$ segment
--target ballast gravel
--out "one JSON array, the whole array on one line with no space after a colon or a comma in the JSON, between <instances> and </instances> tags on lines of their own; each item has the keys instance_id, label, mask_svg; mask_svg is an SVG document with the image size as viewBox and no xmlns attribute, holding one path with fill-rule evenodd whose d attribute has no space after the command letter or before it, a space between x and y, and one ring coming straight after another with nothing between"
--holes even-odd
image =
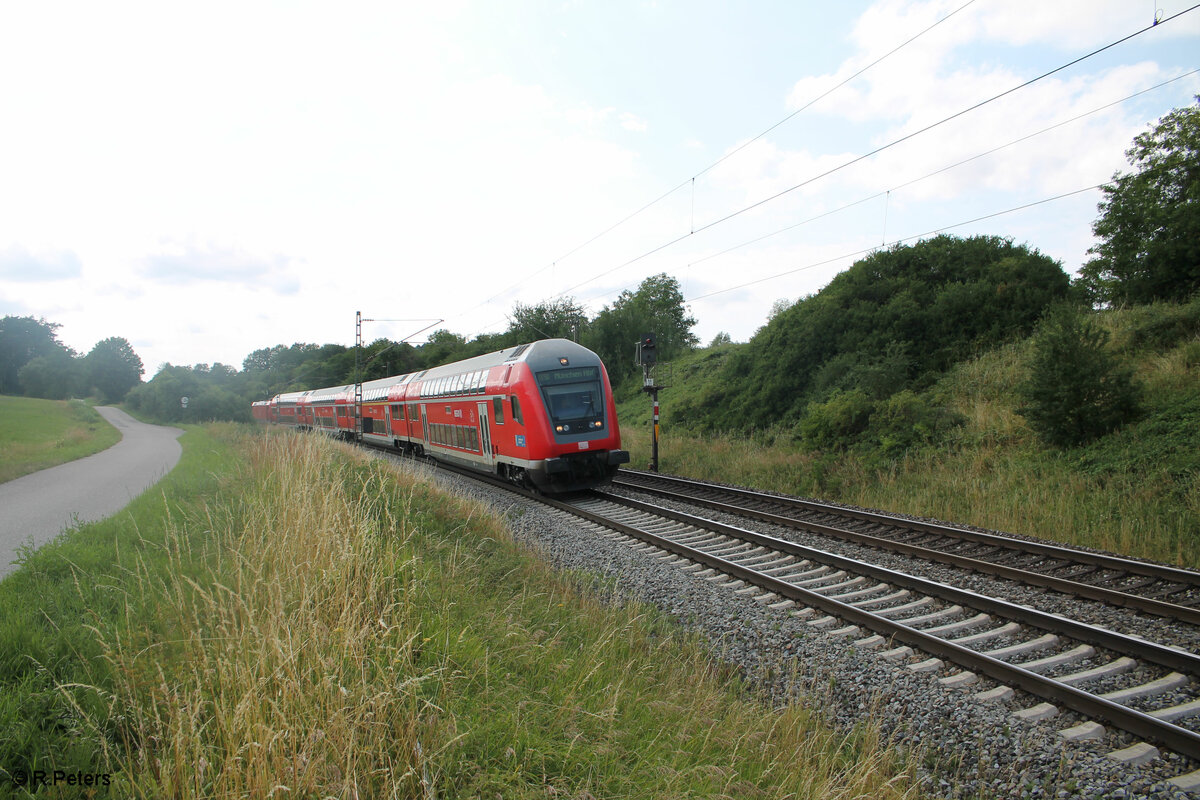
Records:
<instances>
[{"instance_id":1,"label":"ballast gravel","mask_svg":"<svg viewBox=\"0 0 1200 800\"><path fill-rule=\"evenodd\" d=\"M1058 732L1086 721L1069 710L1041 723L1014 719L1012 712L1041 702L1020 692L1009 702L982 702L973 696L995 686L984 679L960 690L943 686L937 679L957 671L949 668L919 673L906 668L908 661L887 662L877 650L858 650L849 640L815 629L790 613L763 606L748 597L599 534L591 524L531 500L438 470L435 478L452 491L480 500L506 519L514 537L556 567L590 573L618 599L650 603L675 618L686 629L698 632L716 658L732 665L772 703L796 700L821 711L832 725L846 730L867 721L878 722L888 740L912 754L927 796L954 798L1165 798L1195 800L1200 793L1188 793L1167 782L1200 766L1170 752L1137 767L1119 763L1107 754L1135 743L1134 738L1110 730L1102 738L1067 742ZM1079 615L1095 623L1097 615L1116 630L1139 624L1122 611L1108 617L1093 604ZM1182 646L1195 645L1195 630L1178 630L1157 621L1149 627ZM895 569L920 573L936 569L871 551L871 559ZM1028 596L1010 584L1001 597L1046 607L1047 595L1038 591ZM1070 601L1054 599L1054 612L1080 611ZM981 593L990 591L985 579L973 575L970 588ZM839 546L825 540L806 544L840 552ZM1145 629L1146 618L1139 617L1142 634L1157 639ZM947 581L947 574L928 576Z\"/></svg>"}]
</instances>

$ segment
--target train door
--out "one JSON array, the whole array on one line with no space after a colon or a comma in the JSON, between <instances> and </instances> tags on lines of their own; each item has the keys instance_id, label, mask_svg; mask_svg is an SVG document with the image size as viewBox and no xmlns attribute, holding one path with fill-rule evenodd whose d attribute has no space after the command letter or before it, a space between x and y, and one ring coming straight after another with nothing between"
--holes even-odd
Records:
<instances>
[{"instance_id":1,"label":"train door","mask_svg":"<svg viewBox=\"0 0 1200 800\"><path fill-rule=\"evenodd\" d=\"M494 467L494 455L490 439L489 415L487 402L479 402L477 405L478 412L479 436L484 463L490 468Z\"/></svg>"}]
</instances>

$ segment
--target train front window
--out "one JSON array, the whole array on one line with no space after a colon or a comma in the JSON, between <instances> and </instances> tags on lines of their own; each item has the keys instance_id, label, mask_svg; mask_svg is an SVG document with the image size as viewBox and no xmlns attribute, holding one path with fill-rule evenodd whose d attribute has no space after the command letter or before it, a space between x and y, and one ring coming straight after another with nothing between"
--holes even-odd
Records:
<instances>
[{"instance_id":1,"label":"train front window","mask_svg":"<svg viewBox=\"0 0 1200 800\"><path fill-rule=\"evenodd\" d=\"M602 388L598 367L578 367L537 372L537 379L543 393L555 432L561 434L575 434L598 430L604 427L604 406Z\"/></svg>"}]
</instances>

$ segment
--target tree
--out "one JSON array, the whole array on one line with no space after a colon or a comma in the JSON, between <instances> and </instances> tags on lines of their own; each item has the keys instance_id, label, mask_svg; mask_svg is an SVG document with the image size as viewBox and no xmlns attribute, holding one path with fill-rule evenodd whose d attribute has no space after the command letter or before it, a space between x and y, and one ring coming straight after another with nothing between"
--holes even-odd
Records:
<instances>
[{"instance_id":1,"label":"tree","mask_svg":"<svg viewBox=\"0 0 1200 800\"><path fill-rule=\"evenodd\" d=\"M466 338L459 334L454 333L446 329L439 329L431 333L426 343L418 348L417 352L422 368L427 369L458 360L467 357L468 347Z\"/></svg>"},{"instance_id":2,"label":"tree","mask_svg":"<svg viewBox=\"0 0 1200 800\"><path fill-rule=\"evenodd\" d=\"M731 335L724 331L720 331L713 337L708 346L710 348L714 348L721 347L732 344L732 340Z\"/></svg>"},{"instance_id":3,"label":"tree","mask_svg":"<svg viewBox=\"0 0 1200 800\"><path fill-rule=\"evenodd\" d=\"M692 330L697 321L688 314L677 280L661 273L645 278L635 292L623 291L611 306L606 306L591 323L585 343L602 358L613 381L618 382L634 372L633 357L635 343L644 333L656 333L659 361L667 361L696 346L699 342Z\"/></svg>"},{"instance_id":4,"label":"tree","mask_svg":"<svg viewBox=\"0 0 1200 800\"><path fill-rule=\"evenodd\" d=\"M87 393L86 381L81 380L80 360L72 356L69 351L63 350L53 354L33 358L20 369L18 374L21 386L25 395L40 398L60 400Z\"/></svg>"},{"instance_id":5,"label":"tree","mask_svg":"<svg viewBox=\"0 0 1200 800\"><path fill-rule=\"evenodd\" d=\"M110 337L97 343L84 359L84 365L89 382L98 392L104 403L120 402L131 389L140 383L144 368L140 358L126 339L119 337Z\"/></svg>"},{"instance_id":6,"label":"tree","mask_svg":"<svg viewBox=\"0 0 1200 800\"><path fill-rule=\"evenodd\" d=\"M39 357L51 357L62 354L73 355L71 351L58 341L57 331L62 325L31 317L6 316L0 322L0 394L18 394L21 388L19 371L32 360Z\"/></svg>"},{"instance_id":7,"label":"tree","mask_svg":"<svg viewBox=\"0 0 1200 800\"><path fill-rule=\"evenodd\" d=\"M1122 364L1104 348L1109 335L1074 306L1063 305L1051 310L1039 326L1033 341L1034 352L1029 376L1019 389L1023 402L1018 411L1042 439L1057 447L1069 447L1084 443L1110 431L1137 415L1139 391L1130 368Z\"/></svg>"},{"instance_id":8,"label":"tree","mask_svg":"<svg viewBox=\"0 0 1200 800\"><path fill-rule=\"evenodd\" d=\"M1145 303L1157 300L1183 300L1200 288L1200 95L1196 105L1177 109L1160 119L1150 131L1138 135L1126 154L1136 171L1123 175L1117 172L1112 182L1101 188L1104 194L1093 230L1100 242L1088 251L1096 256L1081 269L1079 281L1093 301L1116 303Z\"/></svg>"},{"instance_id":9,"label":"tree","mask_svg":"<svg viewBox=\"0 0 1200 800\"><path fill-rule=\"evenodd\" d=\"M577 341L587 325L586 310L572 298L564 298L556 301L544 301L529 307L518 302L514 307L510 321L509 333L517 343L521 343L550 338L562 338Z\"/></svg>"}]
</instances>

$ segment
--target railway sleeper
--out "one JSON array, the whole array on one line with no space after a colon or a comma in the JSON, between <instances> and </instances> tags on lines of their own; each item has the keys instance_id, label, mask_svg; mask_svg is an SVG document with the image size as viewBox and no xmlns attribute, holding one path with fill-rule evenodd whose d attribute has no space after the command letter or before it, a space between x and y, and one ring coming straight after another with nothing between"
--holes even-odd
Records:
<instances>
[{"instance_id":1,"label":"railway sleeper","mask_svg":"<svg viewBox=\"0 0 1200 800\"><path fill-rule=\"evenodd\" d=\"M1188 677L1177 672L1172 672L1166 676L1141 685L1115 691L1100 695L1101 698L1126 705L1131 700L1154 696L1179 689L1191 683Z\"/></svg>"},{"instance_id":2,"label":"railway sleeper","mask_svg":"<svg viewBox=\"0 0 1200 800\"><path fill-rule=\"evenodd\" d=\"M1126 655L1115 660L1094 668L1057 677L1056 680L1067 685L1077 685L1125 673L1135 668L1138 662Z\"/></svg>"},{"instance_id":3,"label":"railway sleeper","mask_svg":"<svg viewBox=\"0 0 1200 800\"><path fill-rule=\"evenodd\" d=\"M825 574L833 571L829 566L822 565L815 568L792 574L788 574L788 571L782 571L772 576L784 581L791 582L793 578L805 578ZM806 561L801 563L806 566L812 563Z\"/></svg>"},{"instance_id":4,"label":"railway sleeper","mask_svg":"<svg viewBox=\"0 0 1200 800\"><path fill-rule=\"evenodd\" d=\"M869 582L868 577L860 576L840 583L813 588L812 591L827 596L831 596L827 593L831 592L854 588L860 586Z\"/></svg>"},{"instance_id":5,"label":"railway sleeper","mask_svg":"<svg viewBox=\"0 0 1200 800\"><path fill-rule=\"evenodd\" d=\"M1016 622L1009 622L996 628L963 637L950 640L954 643L960 645L965 646L992 639L1010 636L1018 633L1021 629L1021 625Z\"/></svg>"},{"instance_id":6,"label":"railway sleeper","mask_svg":"<svg viewBox=\"0 0 1200 800\"><path fill-rule=\"evenodd\" d=\"M979 613L973 617L939 626L931 628L924 629L924 633L940 636L946 634L955 633L962 630L967 630L978 627L991 621L992 617L985 613Z\"/></svg>"},{"instance_id":7,"label":"railway sleeper","mask_svg":"<svg viewBox=\"0 0 1200 800\"><path fill-rule=\"evenodd\" d=\"M809 588L835 580L839 580L848 574L843 570L837 570L837 571L816 577L798 581L789 579L786 580L793 585L800 588Z\"/></svg>"},{"instance_id":8,"label":"railway sleeper","mask_svg":"<svg viewBox=\"0 0 1200 800\"><path fill-rule=\"evenodd\" d=\"M1037 638L1023 642L989 651L984 651L983 654L996 659L1007 660L1011 656L1019 655L1055 646L1059 643L1059 636L1048 633Z\"/></svg>"},{"instance_id":9,"label":"railway sleeper","mask_svg":"<svg viewBox=\"0 0 1200 800\"><path fill-rule=\"evenodd\" d=\"M895 621L910 627L922 625L928 622L932 622L959 616L963 613L963 607L958 605L953 605L918 616L907 618L901 618Z\"/></svg>"},{"instance_id":10,"label":"railway sleeper","mask_svg":"<svg viewBox=\"0 0 1200 800\"><path fill-rule=\"evenodd\" d=\"M1149 712L1149 715L1158 719L1169 722L1192 717L1200 716L1200 700L1194 700L1189 702Z\"/></svg>"},{"instance_id":11,"label":"railway sleeper","mask_svg":"<svg viewBox=\"0 0 1200 800\"><path fill-rule=\"evenodd\" d=\"M932 597L927 596L905 604L877 610L872 612L877 616L886 618L903 614L910 610L913 610L932 605L934 601ZM860 608L867 604L855 604Z\"/></svg>"},{"instance_id":12,"label":"railway sleeper","mask_svg":"<svg viewBox=\"0 0 1200 800\"><path fill-rule=\"evenodd\" d=\"M1065 652L1026 662L1016 662L1016 665L1033 672L1043 672L1059 666L1075 663L1091 657L1095 654L1094 648L1089 645L1083 644Z\"/></svg>"},{"instance_id":13,"label":"railway sleeper","mask_svg":"<svg viewBox=\"0 0 1200 800\"><path fill-rule=\"evenodd\" d=\"M880 583L873 586L855 591L838 594L827 595L830 599L834 599L843 602L847 602L861 598L888 591L891 587L885 583Z\"/></svg>"},{"instance_id":14,"label":"railway sleeper","mask_svg":"<svg viewBox=\"0 0 1200 800\"><path fill-rule=\"evenodd\" d=\"M881 597L856 602L852 604L863 611L871 607L901 600L910 596L911 592L906 589L899 589L891 594Z\"/></svg>"}]
</instances>

